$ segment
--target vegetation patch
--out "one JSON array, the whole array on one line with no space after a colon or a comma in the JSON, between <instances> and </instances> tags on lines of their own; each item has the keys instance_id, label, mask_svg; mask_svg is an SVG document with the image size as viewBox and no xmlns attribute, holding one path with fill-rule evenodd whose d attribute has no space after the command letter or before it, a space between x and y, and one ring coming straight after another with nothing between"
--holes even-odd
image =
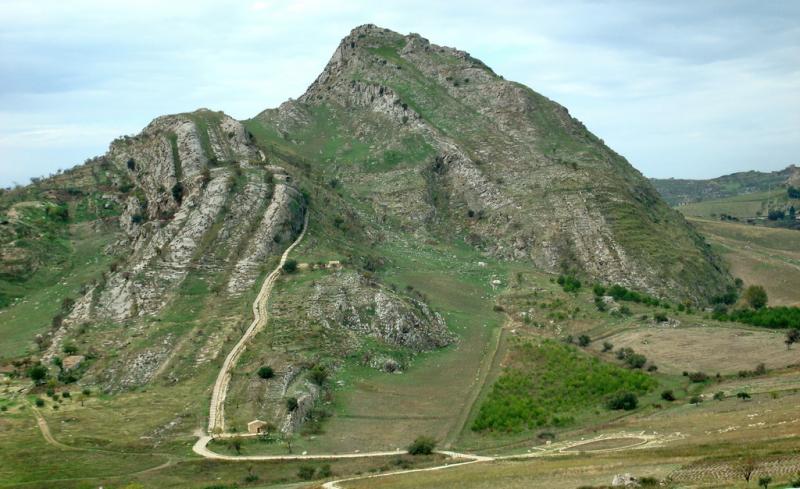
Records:
<instances>
[{"instance_id":1,"label":"vegetation patch","mask_svg":"<svg viewBox=\"0 0 800 489\"><path fill-rule=\"evenodd\" d=\"M564 426L573 423L575 415L589 407L596 407L608 402L612 397L624 394L643 394L656 387L657 382L645 373L633 371L604 362L581 352L575 348L548 339L539 344L528 341L515 346L511 364L498 379L481 407L472 427L473 431L496 431L515 432L545 426Z\"/></svg>"}]
</instances>

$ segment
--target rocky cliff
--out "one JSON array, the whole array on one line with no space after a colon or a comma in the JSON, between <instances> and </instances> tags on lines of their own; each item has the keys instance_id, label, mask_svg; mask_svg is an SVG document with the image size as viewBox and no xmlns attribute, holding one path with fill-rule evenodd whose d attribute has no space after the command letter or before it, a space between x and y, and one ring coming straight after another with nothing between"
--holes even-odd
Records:
<instances>
[{"instance_id":1,"label":"rocky cliff","mask_svg":"<svg viewBox=\"0 0 800 489\"><path fill-rule=\"evenodd\" d=\"M489 254L506 259L530 261L533 266L554 272L571 271L602 282L619 283L661 296L699 301L723 289L730 279L721 262L687 222L663 202L651 184L622 157L610 149L561 106L518 83L507 81L464 51L435 45L415 33L406 36L372 25L359 26L343 39L322 73L299 99L262 113L249 124L260 126L267 142L285 146L308 159L314 158L328 175L337 178L384 221L397 224L398 229L425 237L459 236Z\"/></svg>"}]
</instances>

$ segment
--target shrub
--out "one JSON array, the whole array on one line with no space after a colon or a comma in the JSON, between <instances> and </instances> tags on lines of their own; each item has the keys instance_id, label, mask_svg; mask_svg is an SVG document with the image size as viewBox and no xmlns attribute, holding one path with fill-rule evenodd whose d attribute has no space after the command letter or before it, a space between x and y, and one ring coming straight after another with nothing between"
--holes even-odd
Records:
<instances>
[{"instance_id":1,"label":"shrub","mask_svg":"<svg viewBox=\"0 0 800 489\"><path fill-rule=\"evenodd\" d=\"M630 368L640 369L646 364L647 360L645 356L641 354L636 353L632 353L625 358L626 363Z\"/></svg>"},{"instance_id":2,"label":"shrub","mask_svg":"<svg viewBox=\"0 0 800 489\"><path fill-rule=\"evenodd\" d=\"M298 264L296 260L292 259L290 259L286 261L282 267L283 271L287 273L294 273L297 269Z\"/></svg>"},{"instance_id":3,"label":"shrub","mask_svg":"<svg viewBox=\"0 0 800 489\"><path fill-rule=\"evenodd\" d=\"M713 395L713 399L716 400L720 401L724 399L725 396L724 393L725 392L719 391Z\"/></svg>"},{"instance_id":4,"label":"shrub","mask_svg":"<svg viewBox=\"0 0 800 489\"><path fill-rule=\"evenodd\" d=\"M626 410L626 411L635 409L638 405L638 399L635 394L628 392L623 392L612 397L608 400L607 407L613 410Z\"/></svg>"},{"instance_id":5,"label":"shrub","mask_svg":"<svg viewBox=\"0 0 800 489\"><path fill-rule=\"evenodd\" d=\"M653 318L656 322L664 322L668 321L668 319L667 315L663 312L658 312L654 313Z\"/></svg>"},{"instance_id":6,"label":"shrub","mask_svg":"<svg viewBox=\"0 0 800 489\"><path fill-rule=\"evenodd\" d=\"M308 465L301 465L298 469L297 475L300 479L305 480L310 480L314 478L315 472L315 467Z\"/></svg>"},{"instance_id":7,"label":"shrub","mask_svg":"<svg viewBox=\"0 0 800 489\"><path fill-rule=\"evenodd\" d=\"M737 398L744 400L750 399L751 397L751 395L749 393L741 391L736 394Z\"/></svg>"},{"instance_id":8,"label":"shrub","mask_svg":"<svg viewBox=\"0 0 800 489\"><path fill-rule=\"evenodd\" d=\"M591 338L587 335L584 334L579 336L578 341L579 346L584 347L588 347L591 342Z\"/></svg>"},{"instance_id":9,"label":"shrub","mask_svg":"<svg viewBox=\"0 0 800 489\"><path fill-rule=\"evenodd\" d=\"M67 354L68 355L72 355L77 354L78 350L77 346L71 343L65 343L63 347L63 353Z\"/></svg>"},{"instance_id":10,"label":"shrub","mask_svg":"<svg viewBox=\"0 0 800 489\"><path fill-rule=\"evenodd\" d=\"M697 405L701 403L702 403L702 398L698 396L692 396L690 400L690 404Z\"/></svg>"},{"instance_id":11,"label":"shrub","mask_svg":"<svg viewBox=\"0 0 800 489\"><path fill-rule=\"evenodd\" d=\"M772 477L768 475L764 475L766 476L760 476L757 484L765 489L768 489L769 484L773 481Z\"/></svg>"},{"instance_id":12,"label":"shrub","mask_svg":"<svg viewBox=\"0 0 800 489\"><path fill-rule=\"evenodd\" d=\"M603 347L602 351L604 352L608 352L612 350L613 348L613 344L607 341L604 341L603 343Z\"/></svg>"},{"instance_id":13,"label":"shrub","mask_svg":"<svg viewBox=\"0 0 800 489\"><path fill-rule=\"evenodd\" d=\"M603 312L604 312L608 309L607 305L602 298L603 297L595 297L594 302L596 307L598 311Z\"/></svg>"},{"instance_id":14,"label":"shrub","mask_svg":"<svg viewBox=\"0 0 800 489\"><path fill-rule=\"evenodd\" d=\"M663 400L671 402L676 400L676 398L672 390L666 390L661 393L661 397Z\"/></svg>"},{"instance_id":15,"label":"shrub","mask_svg":"<svg viewBox=\"0 0 800 489\"><path fill-rule=\"evenodd\" d=\"M593 287L593 291L594 295L598 297L602 297L606 292L606 287L600 284L595 284Z\"/></svg>"},{"instance_id":16,"label":"shrub","mask_svg":"<svg viewBox=\"0 0 800 489\"><path fill-rule=\"evenodd\" d=\"M424 436L419 436L409 445L408 449L408 453L412 455L427 455L431 454L435 450L436 442L432 437Z\"/></svg>"},{"instance_id":17,"label":"shrub","mask_svg":"<svg viewBox=\"0 0 800 489\"><path fill-rule=\"evenodd\" d=\"M258 369L257 374L260 378L265 379L265 380L273 378L275 374L273 368L269 366L263 366Z\"/></svg>"},{"instance_id":18,"label":"shrub","mask_svg":"<svg viewBox=\"0 0 800 489\"><path fill-rule=\"evenodd\" d=\"M333 474L330 464L323 464L319 469L318 475L322 478L327 478L332 476Z\"/></svg>"},{"instance_id":19,"label":"shrub","mask_svg":"<svg viewBox=\"0 0 800 489\"><path fill-rule=\"evenodd\" d=\"M183 200L184 192L185 191L184 186L181 182L177 182L177 183L173 185L171 191L173 198L178 205L181 205Z\"/></svg>"},{"instance_id":20,"label":"shrub","mask_svg":"<svg viewBox=\"0 0 800 489\"><path fill-rule=\"evenodd\" d=\"M39 398L38 397L35 401L35 405L38 407L42 407L45 405L45 401L43 399Z\"/></svg>"},{"instance_id":21,"label":"shrub","mask_svg":"<svg viewBox=\"0 0 800 489\"><path fill-rule=\"evenodd\" d=\"M320 365L318 365L311 369L309 375L310 379L317 385L322 386L328 376L328 373L325 367Z\"/></svg>"},{"instance_id":22,"label":"shrub","mask_svg":"<svg viewBox=\"0 0 800 489\"><path fill-rule=\"evenodd\" d=\"M705 382L709 380L709 376L703 372L693 372L688 374L688 377L691 382L696 383L700 383Z\"/></svg>"},{"instance_id":23,"label":"shrub","mask_svg":"<svg viewBox=\"0 0 800 489\"><path fill-rule=\"evenodd\" d=\"M557 280L557 283L562 286L562 289L566 292L576 292L580 289L582 285L579 279L573 276L569 275L560 275Z\"/></svg>"},{"instance_id":24,"label":"shrub","mask_svg":"<svg viewBox=\"0 0 800 489\"><path fill-rule=\"evenodd\" d=\"M298 405L298 401L297 398L293 397L290 397L286 398L286 406L289 411L293 411L297 409Z\"/></svg>"},{"instance_id":25,"label":"shrub","mask_svg":"<svg viewBox=\"0 0 800 489\"><path fill-rule=\"evenodd\" d=\"M32 366L28 371L28 375L35 384L41 384L47 376L48 373L47 368L40 364Z\"/></svg>"},{"instance_id":26,"label":"shrub","mask_svg":"<svg viewBox=\"0 0 800 489\"><path fill-rule=\"evenodd\" d=\"M768 301L767 293L763 287L759 285L752 285L746 289L743 295L744 300L754 309L758 310L766 306Z\"/></svg>"}]
</instances>

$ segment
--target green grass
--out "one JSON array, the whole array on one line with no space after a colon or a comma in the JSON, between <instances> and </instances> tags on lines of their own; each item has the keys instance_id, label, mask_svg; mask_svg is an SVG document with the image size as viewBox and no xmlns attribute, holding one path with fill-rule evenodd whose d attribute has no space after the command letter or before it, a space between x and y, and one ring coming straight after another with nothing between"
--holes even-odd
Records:
<instances>
[{"instance_id":1,"label":"green grass","mask_svg":"<svg viewBox=\"0 0 800 489\"><path fill-rule=\"evenodd\" d=\"M23 283L3 282L0 286L7 294L18 295L25 298L6 309L0 311L0 335L4 338L0 345L0 359L21 356L32 349L34 336L47 330L54 315L59 312L62 300L66 297L76 298L82 285L96 278L107 269L113 257L103 253L103 249L115 238L115 233L97 233L89 231L89 224L80 224L73 227L70 233L70 252L60 261L41 268Z\"/></svg>"},{"instance_id":2,"label":"green grass","mask_svg":"<svg viewBox=\"0 0 800 489\"><path fill-rule=\"evenodd\" d=\"M627 392L642 394L652 390L658 384L653 378L639 371L632 371L609 364L579 351L573 347L550 341L544 341L538 344L529 341L512 346L512 362L497 380L481 408L472 428L477 431L485 430L515 432L549 426L556 427L568 426L575 422L574 416L586 410L599 408L609 397L619 393Z\"/></svg>"}]
</instances>

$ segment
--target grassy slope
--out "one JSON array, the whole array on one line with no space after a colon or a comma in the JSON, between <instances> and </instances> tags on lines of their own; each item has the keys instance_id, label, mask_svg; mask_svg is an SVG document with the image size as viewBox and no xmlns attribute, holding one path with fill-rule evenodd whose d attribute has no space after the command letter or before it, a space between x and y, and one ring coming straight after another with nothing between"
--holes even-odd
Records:
<instances>
[{"instance_id":1,"label":"grassy slope","mask_svg":"<svg viewBox=\"0 0 800 489\"><path fill-rule=\"evenodd\" d=\"M695 219L691 220L725 258L729 265L734 276L742 278L746 284L756 284L763 285L767 291L771 305L800 305L800 298L797 293L800 288L800 242L797 231L753 226L736 223Z\"/></svg>"}]
</instances>

